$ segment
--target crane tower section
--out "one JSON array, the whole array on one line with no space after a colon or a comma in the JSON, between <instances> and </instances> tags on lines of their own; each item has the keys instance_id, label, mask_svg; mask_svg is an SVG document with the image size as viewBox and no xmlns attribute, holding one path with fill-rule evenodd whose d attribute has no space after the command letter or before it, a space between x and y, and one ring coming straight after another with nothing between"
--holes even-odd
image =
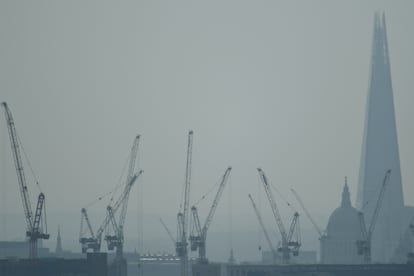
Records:
<instances>
[{"instance_id":1,"label":"crane tower section","mask_svg":"<svg viewBox=\"0 0 414 276\"><path fill-rule=\"evenodd\" d=\"M192 150L193 138L193 132L191 129L188 134L187 156L186 167L186 171L184 189L184 201L182 206L183 208L177 215L177 231L176 252L180 259L181 272L181 276L185 276L189 275L188 262L188 250L187 235L188 231L189 209L190 186L191 176Z\"/></svg>"}]
</instances>

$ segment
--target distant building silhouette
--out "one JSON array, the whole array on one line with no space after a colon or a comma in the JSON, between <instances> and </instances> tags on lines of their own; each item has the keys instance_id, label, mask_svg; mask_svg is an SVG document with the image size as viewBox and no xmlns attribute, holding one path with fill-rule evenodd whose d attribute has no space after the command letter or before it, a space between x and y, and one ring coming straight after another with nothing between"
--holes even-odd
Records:
<instances>
[{"instance_id":1,"label":"distant building silhouette","mask_svg":"<svg viewBox=\"0 0 414 276\"><path fill-rule=\"evenodd\" d=\"M0 259L5 258L28 258L29 256L29 242L27 241L0 241ZM48 248L38 247L38 256L41 257L48 257L50 253Z\"/></svg>"},{"instance_id":2,"label":"distant building silhouette","mask_svg":"<svg viewBox=\"0 0 414 276\"><path fill-rule=\"evenodd\" d=\"M360 264L364 262L363 255L358 255L357 246L357 241L363 239L363 234L361 229L358 211L351 204L349 188L345 179L345 184L343 189L341 205L333 211L329 219L325 234L320 238L321 254L321 263L326 264Z\"/></svg>"},{"instance_id":3,"label":"distant building silhouette","mask_svg":"<svg viewBox=\"0 0 414 276\"><path fill-rule=\"evenodd\" d=\"M381 187L386 170L391 169L391 177L384 196L378 219L372 239L372 261L377 262L389 262L393 257L400 241L408 225L409 216L413 215L412 209L406 208L404 203L401 176L398 143L395 118L388 46L385 19L385 15L375 14L371 63L371 74L367 102L365 123L362 147L358 189L356 205L359 210L363 211L367 227L369 226Z\"/></svg>"},{"instance_id":4,"label":"distant building silhouette","mask_svg":"<svg viewBox=\"0 0 414 276\"><path fill-rule=\"evenodd\" d=\"M58 226L57 242L56 245L55 254L58 256L63 256L63 252L61 239L60 230L60 226Z\"/></svg>"},{"instance_id":5,"label":"distant building silhouette","mask_svg":"<svg viewBox=\"0 0 414 276\"><path fill-rule=\"evenodd\" d=\"M84 258L74 259L52 258L24 259L0 259L0 275L5 276L24 276L28 275L33 276L53 276L60 275L83 276L109 276L107 262L107 253L87 253L86 259Z\"/></svg>"}]
</instances>

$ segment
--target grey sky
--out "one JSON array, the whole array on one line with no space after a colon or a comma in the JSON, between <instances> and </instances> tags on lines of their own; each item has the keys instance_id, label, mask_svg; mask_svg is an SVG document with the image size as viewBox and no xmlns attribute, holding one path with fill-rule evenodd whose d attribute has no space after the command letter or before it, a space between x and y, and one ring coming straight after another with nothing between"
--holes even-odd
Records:
<instances>
[{"instance_id":1,"label":"grey sky","mask_svg":"<svg viewBox=\"0 0 414 276\"><path fill-rule=\"evenodd\" d=\"M217 217L225 217L231 211L235 218L248 217L249 223L235 222L233 228L256 230L257 224L247 197L248 192L261 199L263 212L268 212L263 189L259 187L256 167L262 167L271 181L289 200L294 201L288 189L294 187L321 225L325 226L329 215L338 205L344 176L348 176L352 202L355 202L368 82L374 11L381 10L386 14L405 204L414 205L414 172L410 166L414 161L413 95L414 80L412 76L414 60L413 17L414 1L156 1L0 1L0 101L7 101L13 113L18 132L46 196L48 213L80 213L80 208L116 186L135 134L142 134L139 155L139 163L144 172L140 190L133 191L130 201L131 210L136 212L138 191L144 199L144 213L174 217L178 209L184 180L187 130L194 129L193 173L191 198L197 199L219 180L228 165L234 166L231 177L231 206L228 186L217 211ZM0 120L1 215L12 212L23 216L3 111ZM79 220L73 220L67 239L76 240ZM1 239L15 238L6 227L0 227ZM228 231L228 227L212 223L211 230ZM163 234L157 221L146 226ZM281 204L281 213L290 217L291 211ZM32 206L38 191L31 184ZM68 222L55 220L52 229ZM268 226L275 225L269 212L267 218ZM203 218L210 202L200 212ZM171 221L173 233L176 226Z\"/></svg>"}]
</instances>

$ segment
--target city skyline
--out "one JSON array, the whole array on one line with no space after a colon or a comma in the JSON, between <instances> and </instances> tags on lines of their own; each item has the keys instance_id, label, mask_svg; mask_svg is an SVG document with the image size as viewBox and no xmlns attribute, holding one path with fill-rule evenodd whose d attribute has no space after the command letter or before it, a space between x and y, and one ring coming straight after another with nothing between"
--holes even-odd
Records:
<instances>
[{"instance_id":1,"label":"city skyline","mask_svg":"<svg viewBox=\"0 0 414 276\"><path fill-rule=\"evenodd\" d=\"M413 81L410 74L414 58L410 50L414 44L409 27L412 21L407 2L370 1L362 4L356 1L336 5L321 1L315 3L263 2L258 6L247 2L205 3L191 4L185 1L179 5L144 2L115 8L111 5L86 5L79 9L79 3L58 3L45 9L46 2L37 5L2 2L0 8L1 18L9 24L0 24L5 42L1 51L4 62L0 69L1 101L7 101L14 115L17 130L46 198L48 214L57 214L50 226L62 225L63 246L66 238L77 241L80 215L80 210L117 185L133 136L142 134L138 164L144 171L142 183L132 193L129 215L130 235L135 233L138 212L167 216L173 220L178 210L184 177L187 130L194 129L194 142L192 204L202 197L218 180L227 166L233 166L232 176L217 213L217 223L213 222L211 231L230 230L226 219L230 213L234 218L232 231L247 229L257 231L257 225L246 194L251 193L262 201L262 207L268 226L274 225L257 178L256 167L263 167L271 181L289 201L295 202L289 193L291 187L296 189L323 229L330 213L338 206L344 176L348 176L352 203L356 198L370 60L373 14L378 7L386 13L389 39L402 176L406 205L414 205L413 188L414 172L410 169L414 156L411 145L414 135L410 126ZM0 119L1 216L17 213L16 224L0 226L0 239L14 239L24 222L3 112ZM165 235L158 222L147 223L144 235ZM94 224L98 224L104 208L104 202L95 212ZM33 203L38 191L31 178L29 189ZM287 222L291 215L289 208L281 204L281 211ZM79 218L68 221L58 219L59 212ZM207 201L200 211L203 218L209 205ZM139 200L141 196L144 200L141 212ZM51 236L51 249L56 240ZM311 227L303 215L303 223Z\"/></svg>"}]
</instances>

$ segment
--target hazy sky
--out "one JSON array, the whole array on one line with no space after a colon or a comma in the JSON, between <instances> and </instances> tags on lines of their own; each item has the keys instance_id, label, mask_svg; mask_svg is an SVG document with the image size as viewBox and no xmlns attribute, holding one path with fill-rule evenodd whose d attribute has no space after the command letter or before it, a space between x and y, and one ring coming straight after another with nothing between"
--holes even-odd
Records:
<instances>
[{"instance_id":1,"label":"hazy sky","mask_svg":"<svg viewBox=\"0 0 414 276\"><path fill-rule=\"evenodd\" d=\"M46 197L48 214L72 214L77 220L55 219L48 223L53 234L58 223L66 230L65 239L77 241L80 209L117 185L134 136L141 133L139 165L145 172L130 199L130 211L165 217L175 234L174 218L178 210L184 181L187 135L188 130L194 129L191 199L195 202L218 181L229 164L234 168L217 212L218 221L231 213L234 217L233 231L257 230L257 222L247 197L248 192L259 200L269 226L275 226L263 190L259 185L256 167L262 167L271 181L285 197L294 202L288 189L294 187L320 224L325 227L330 213L339 205L344 176L348 176L352 202L355 203L368 83L374 11L384 11L386 15L405 204L414 205L414 171L411 166L414 162L413 94L414 42L413 1L246 1L242 0L178 1L0 1L0 101L7 101L14 117L18 133ZM6 213L22 216L15 221L25 224L3 111L0 120L0 202L1 216L0 239L11 240L24 235L23 229L12 232L6 221ZM145 222L144 236L149 232L165 234L156 220ZM25 164L33 206L38 192L30 175L29 167ZM105 205L96 204L89 210L98 214L94 221L100 221ZM212 223L211 231L229 231L229 224ZM280 202L281 214L290 218L292 211ZM200 215L204 218L212 197L200 207ZM139 197L144 199L143 210L138 202Z\"/></svg>"}]
</instances>

